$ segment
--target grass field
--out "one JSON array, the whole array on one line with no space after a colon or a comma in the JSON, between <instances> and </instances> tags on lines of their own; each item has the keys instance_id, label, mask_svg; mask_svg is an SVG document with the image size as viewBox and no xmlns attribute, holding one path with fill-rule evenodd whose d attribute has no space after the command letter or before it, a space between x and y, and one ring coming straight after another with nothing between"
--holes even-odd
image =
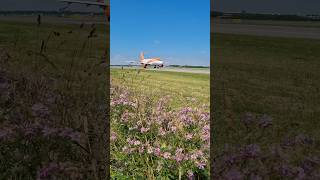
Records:
<instances>
[{"instance_id":1,"label":"grass field","mask_svg":"<svg viewBox=\"0 0 320 180\"><path fill-rule=\"evenodd\" d=\"M241 20L237 19L231 20L233 19L213 19L212 17L211 22L214 23L229 23L238 24L257 25L266 25L277 26L281 26L300 27L320 27L320 22L310 21L288 21L270 20L247 20L243 19Z\"/></svg>"},{"instance_id":2,"label":"grass field","mask_svg":"<svg viewBox=\"0 0 320 180\"><path fill-rule=\"evenodd\" d=\"M210 75L208 74L186 73L182 72L148 71L141 69L134 70L126 69L123 70L119 69L111 69L111 79L113 83L117 83L129 87L134 91L150 96L153 96L158 99L164 96L169 95L174 97L174 106L178 107L185 106L191 106L195 107L199 106L203 104L209 105L210 95L209 82L210 84ZM193 97L196 101L191 101Z\"/></svg>"},{"instance_id":3,"label":"grass field","mask_svg":"<svg viewBox=\"0 0 320 180\"><path fill-rule=\"evenodd\" d=\"M184 179L188 178L205 179L209 179L209 106L210 91L209 86L209 74L202 74L178 72L157 71L145 70L140 68L134 69L129 69L111 68L111 83L112 87L111 100L111 132L113 141L111 143L111 165L112 177L120 179L125 179L131 177L139 179Z\"/></svg>"},{"instance_id":4,"label":"grass field","mask_svg":"<svg viewBox=\"0 0 320 180\"><path fill-rule=\"evenodd\" d=\"M254 171L259 177L290 178L298 174L295 168L301 168L304 172L306 177L318 177L306 169L304 164L310 156L317 159L320 154L319 148L320 106L319 100L320 96L319 90L320 86L319 80L320 76L320 41L316 40L287 38L278 38L255 36L220 34L211 34L211 43L214 65L214 72L211 87L214 101L211 105L214 109L213 115L214 126L213 133L216 144L213 146L214 154L220 154L226 151L227 144L239 148L239 152L227 154L227 158L239 158L231 164L238 168L229 170L248 177ZM240 156L242 147L246 149L255 156ZM274 151L270 150L278 146L278 152L286 153L275 157ZM261 165L254 167L249 164L253 161ZM224 161L220 159L221 167L228 166ZM283 173L283 164L287 167L288 173ZM271 127L267 132L265 124ZM306 137L303 142L299 141L302 137ZM250 173L244 169L252 169ZM316 172L319 166L314 166Z\"/></svg>"},{"instance_id":5,"label":"grass field","mask_svg":"<svg viewBox=\"0 0 320 180\"><path fill-rule=\"evenodd\" d=\"M272 116L276 119L279 126L283 127L282 131L286 133L297 130L303 132L319 137L317 127L320 127L319 121L320 109L318 99L320 85L318 81L320 77L320 63L319 59L320 55L320 41L299 39L273 38L220 34L216 34L212 41L213 47L215 80L213 86L217 93L217 99L215 108L221 110L217 105L222 104L223 95L230 98L232 112L236 115L249 111L268 114ZM293 129L292 124L300 124Z\"/></svg>"},{"instance_id":6,"label":"grass field","mask_svg":"<svg viewBox=\"0 0 320 180\"><path fill-rule=\"evenodd\" d=\"M28 22L10 22L6 21L0 22L0 98L0 133L1 149L0 179L52 179L56 178L85 179L99 179L106 176L105 161L106 154L105 147L106 136L105 129L106 85L106 59L109 36L109 29L104 25L80 25L56 24L48 22L41 22L36 24L38 18L34 17L34 23Z\"/></svg>"}]
</instances>

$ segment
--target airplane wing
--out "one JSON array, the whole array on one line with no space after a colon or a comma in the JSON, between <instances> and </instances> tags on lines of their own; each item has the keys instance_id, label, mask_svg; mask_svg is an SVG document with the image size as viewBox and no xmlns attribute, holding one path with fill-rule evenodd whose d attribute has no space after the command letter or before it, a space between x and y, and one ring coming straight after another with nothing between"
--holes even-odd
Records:
<instances>
[{"instance_id":1,"label":"airplane wing","mask_svg":"<svg viewBox=\"0 0 320 180\"><path fill-rule=\"evenodd\" d=\"M90 5L94 5L98 6L106 8L104 7L108 6L103 2L99 1L93 2L95 1L89 1L73 0L60 0L60 2L63 2L71 4L72 3L84 4L89 6Z\"/></svg>"}]
</instances>

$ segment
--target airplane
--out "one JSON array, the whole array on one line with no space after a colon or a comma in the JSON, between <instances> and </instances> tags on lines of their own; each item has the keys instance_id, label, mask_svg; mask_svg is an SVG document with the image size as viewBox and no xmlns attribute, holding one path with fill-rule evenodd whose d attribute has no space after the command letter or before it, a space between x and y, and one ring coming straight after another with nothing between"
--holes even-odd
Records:
<instances>
[{"instance_id":1,"label":"airplane","mask_svg":"<svg viewBox=\"0 0 320 180\"><path fill-rule=\"evenodd\" d=\"M59 0L59 1L64 3L68 3L68 5L75 3L79 4L83 4L89 6L93 5L94 6L98 6L104 9L106 14L106 16L108 20L109 23L110 21L110 6L108 5L107 4L104 0L89 1L75 0Z\"/></svg>"},{"instance_id":2,"label":"airplane","mask_svg":"<svg viewBox=\"0 0 320 180\"><path fill-rule=\"evenodd\" d=\"M140 54L140 64L145 68L147 68L148 65L153 66L155 67L153 68L157 68L164 67L164 62L160 60L162 59L158 58L150 58L146 59L144 58L144 54L142 51Z\"/></svg>"},{"instance_id":3,"label":"airplane","mask_svg":"<svg viewBox=\"0 0 320 180\"><path fill-rule=\"evenodd\" d=\"M136 61L125 61L127 62L129 67L134 66L136 65Z\"/></svg>"}]
</instances>

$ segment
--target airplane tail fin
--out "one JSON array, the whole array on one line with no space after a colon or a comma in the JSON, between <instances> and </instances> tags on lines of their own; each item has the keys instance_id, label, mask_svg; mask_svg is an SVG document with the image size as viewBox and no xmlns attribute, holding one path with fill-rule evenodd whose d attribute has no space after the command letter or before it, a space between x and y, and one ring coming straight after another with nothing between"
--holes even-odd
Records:
<instances>
[{"instance_id":1,"label":"airplane tail fin","mask_svg":"<svg viewBox=\"0 0 320 180\"><path fill-rule=\"evenodd\" d=\"M141 62L144 58L144 53L142 51L140 54L140 60Z\"/></svg>"}]
</instances>

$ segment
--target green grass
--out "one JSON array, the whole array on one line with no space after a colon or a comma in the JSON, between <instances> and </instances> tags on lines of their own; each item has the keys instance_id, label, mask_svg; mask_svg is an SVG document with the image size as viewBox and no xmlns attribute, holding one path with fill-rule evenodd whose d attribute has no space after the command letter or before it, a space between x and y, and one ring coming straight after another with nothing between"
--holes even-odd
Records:
<instances>
[{"instance_id":1,"label":"green grass","mask_svg":"<svg viewBox=\"0 0 320 180\"><path fill-rule=\"evenodd\" d=\"M217 34L212 34L211 44L214 64L214 79L211 87L214 93L212 106L215 110L214 114L216 142L220 145L232 141L227 136L229 127L226 121L229 117L236 119L245 112L252 112L262 114L268 114L274 118L274 123L277 128L272 137L267 139L271 141L277 141L281 137L296 133L302 133L310 135L316 138L320 137L319 129L320 125L320 108L319 104L320 92L319 94L320 85L319 81L320 77L320 41L314 40L263 37L240 35Z\"/></svg>"},{"instance_id":2,"label":"green grass","mask_svg":"<svg viewBox=\"0 0 320 180\"><path fill-rule=\"evenodd\" d=\"M233 19L213 19L211 20L212 22L217 21L226 22L235 24L239 24L256 25L263 25L280 26L299 27L305 27L316 28L320 27L320 22L318 21L296 21L270 20L252 20L243 19L241 20L237 19L231 20Z\"/></svg>"},{"instance_id":3,"label":"green grass","mask_svg":"<svg viewBox=\"0 0 320 180\"><path fill-rule=\"evenodd\" d=\"M15 154L2 154L9 162L0 166L0 175L5 174L6 180L21 176L25 179L34 179L40 166L46 166L48 162L54 161L59 162L69 161L75 164L81 164L86 170L81 173L90 179L101 177L105 177L104 171L99 174L91 170L102 168L103 163L98 164L94 162L101 162L106 157L104 147L106 139L104 128L106 123L104 108L106 104L107 70L104 64L106 60L105 54L108 53L109 29L104 25L96 25L95 37L88 38L93 28L89 24L82 27L78 25L50 24L44 23L39 26L35 23L19 22L4 22L0 23L0 72L9 80L11 87L8 91L14 95L10 99L9 103L1 103L0 112L11 112L8 114L0 113L0 124L10 124L15 122L13 114L19 114L21 120L17 125L33 124L39 120L30 115L32 105L39 103L44 104L50 111L50 118L43 121L53 127L68 127L84 134L85 141L81 142L81 147L72 145L66 151L63 147L69 142L65 138L60 144L53 139L46 140L49 148L54 142L54 147L60 147L57 149L47 150L47 147L41 148L46 144L36 139L29 142L30 146L21 148L25 139L13 139L14 143L2 145L8 147L8 153L21 149L20 153L33 158L22 160L15 160ZM60 155L51 158L46 155L52 152ZM41 153L32 150L32 144L37 144L37 148Z\"/></svg>"},{"instance_id":4,"label":"green grass","mask_svg":"<svg viewBox=\"0 0 320 180\"><path fill-rule=\"evenodd\" d=\"M189 105L195 107L204 104L209 105L210 91L209 87L210 79L209 74L183 73L184 72L150 71L142 70L122 69L111 69L111 75L112 83L121 84L128 87L134 91L157 98L161 97L165 95L170 95L174 100L174 107L183 107ZM195 98L196 102L189 101L188 98Z\"/></svg>"}]
</instances>

